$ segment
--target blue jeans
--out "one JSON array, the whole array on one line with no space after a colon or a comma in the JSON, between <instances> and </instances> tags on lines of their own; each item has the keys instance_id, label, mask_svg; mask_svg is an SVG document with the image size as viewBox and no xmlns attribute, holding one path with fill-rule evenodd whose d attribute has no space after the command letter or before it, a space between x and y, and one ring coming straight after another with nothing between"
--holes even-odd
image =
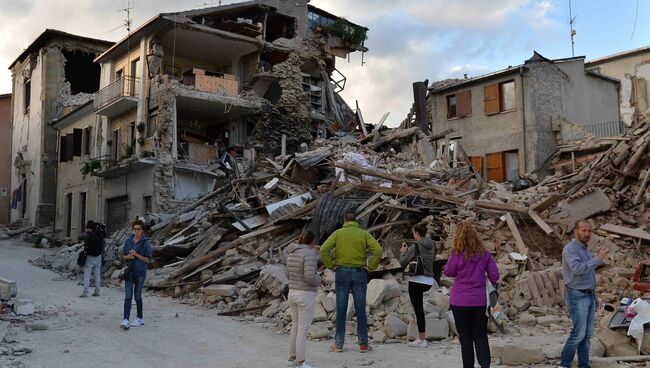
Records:
<instances>
[{"instance_id":1,"label":"blue jeans","mask_svg":"<svg viewBox=\"0 0 650 368\"><path fill-rule=\"evenodd\" d=\"M357 334L359 345L368 345L368 334L367 317L365 308L366 304L367 276L367 271L361 267L349 267L341 266L336 269L335 276L336 306L336 322L335 345L338 347L343 347L345 335L346 317L350 290L352 293L357 319Z\"/></svg>"},{"instance_id":2,"label":"blue jeans","mask_svg":"<svg viewBox=\"0 0 650 368\"><path fill-rule=\"evenodd\" d=\"M577 349L578 357L578 367L583 368L589 368L589 357L590 339L593 333L596 303L595 296L593 293L586 293L575 289L567 288L567 292L566 299L568 311L573 324L573 327L569 337L566 342L561 354L561 366L570 367L572 363Z\"/></svg>"},{"instance_id":3,"label":"blue jeans","mask_svg":"<svg viewBox=\"0 0 650 368\"><path fill-rule=\"evenodd\" d=\"M135 296L136 305L137 309L137 318L143 319L143 311L142 292L145 279L145 276L134 277L132 276L125 280L125 289L124 312L124 319L130 320L130 315L133 297Z\"/></svg>"}]
</instances>

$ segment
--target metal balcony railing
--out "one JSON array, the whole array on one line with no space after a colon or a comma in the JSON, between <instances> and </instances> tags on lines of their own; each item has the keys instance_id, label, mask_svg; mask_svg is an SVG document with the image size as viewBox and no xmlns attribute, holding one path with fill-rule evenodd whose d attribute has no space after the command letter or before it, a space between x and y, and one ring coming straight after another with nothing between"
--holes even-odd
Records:
<instances>
[{"instance_id":1,"label":"metal balcony railing","mask_svg":"<svg viewBox=\"0 0 650 368\"><path fill-rule=\"evenodd\" d=\"M586 131L599 137L610 137L622 135L625 133L625 127L622 122L618 121L611 121L609 122L595 123L591 124L587 124L583 127Z\"/></svg>"},{"instance_id":2,"label":"metal balcony railing","mask_svg":"<svg viewBox=\"0 0 650 368\"><path fill-rule=\"evenodd\" d=\"M128 76L123 76L113 82L100 90L95 95L95 99L94 104L96 109L99 109L117 100L122 97L137 97L139 88L140 78Z\"/></svg>"}]
</instances>

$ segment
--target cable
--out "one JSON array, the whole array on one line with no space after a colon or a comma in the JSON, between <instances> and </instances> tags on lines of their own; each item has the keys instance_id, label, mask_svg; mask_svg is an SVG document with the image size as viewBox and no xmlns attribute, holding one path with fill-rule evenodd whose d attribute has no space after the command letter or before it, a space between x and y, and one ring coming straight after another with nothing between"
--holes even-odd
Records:
<instances>
[{"instance_id":1,"label":"cable","mask_svg":"<svg viewBox=\"0 0 650 368\"><path fill-rule=\"evenodd\" d=\"M631 41L634 35L637 23L638 16L639 4L639 0L637 0L636 5L636 9L634 23L632 34L631 33Z\"/></svg>"}]
</instances>

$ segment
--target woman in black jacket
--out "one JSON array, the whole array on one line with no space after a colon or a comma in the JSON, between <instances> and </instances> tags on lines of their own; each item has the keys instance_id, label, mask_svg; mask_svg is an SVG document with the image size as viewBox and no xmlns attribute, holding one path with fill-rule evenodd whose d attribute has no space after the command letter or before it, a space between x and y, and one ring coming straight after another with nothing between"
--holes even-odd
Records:
<instances>
[{"instance_id":1,"label":"woman in black jacket","mask_svg":"<svg viewBox=\"0 0 650 368\"><path fill-rule=\"evenodd\" d=\"M416 320L418 328L418 338L414 341L407 344L412 347L427 347L428 344L425 338L425 320L423 302L423 293L430 290L434 282L433 265L433 261L435 260L436 250L435 244L432 239L427 236L427 230L425 225L421 224L416 224L412 229L412 233L416 242L409 246L403 243L400 253L400 263L402 267L406 267L410 261L416 261L416 250L422 258L423 268L423 275L413 275L409 277L408 292L416 316Z\"/></svg>"}]
</instances>

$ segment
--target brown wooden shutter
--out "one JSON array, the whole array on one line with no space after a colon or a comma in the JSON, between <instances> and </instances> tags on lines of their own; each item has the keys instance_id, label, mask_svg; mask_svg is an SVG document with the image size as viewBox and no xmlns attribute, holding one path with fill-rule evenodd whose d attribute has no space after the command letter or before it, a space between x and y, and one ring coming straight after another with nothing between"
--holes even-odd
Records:
<instances>
[{"instance_id":1,"label":"brown wooden shutter","mask_svg":"<svg viewBox=\"0 0 650 368\"><path fill-rule=\"evenodd\" d=\"M70 134L69 134L65 136L66 143L65 144L66 151L65 152L65 160L68 161L72 161L74 154L74 135Z\"/></svg>"},{"instance_id":2,"label":"brown wooden shutter","mask_svg":"<svg viewBox=\"0 0 650 368\"><path fill-rule=\"evenodd\" d=\"M486 174L487 180L491 180L497 182L503 182L505 177L504 168L504 158L502 152L497 152L499 153L486 154Z\"/></svg>"},{"instance_id":3,"label":"brown wooden shutter","mask_svg":"<svg viewBox=\"0 0 650 368\"><path fill-rule=\"evenodd\" d=\"M73 155L76 156L81 156L82 152L83 133L83 129L73 129Z\"/></svg>"},{"instance_id":4,"label":"brown wooden shutter","mask_svg":"<svg viewBox=\"0 0 650 368\"><path fill-rule=\"evenodd\" d=\"M484 90L485 114L489 115L499 113L500 108L498 84L494 84L485 87Z\"/></svg>"},{"instance_id":5,"label":"brown wooden shutter","mask_svg":"<svg viewBox=\"0 0 650 368\"><path fill-rule=\"evenodd\" d=\"M469 158L472 166L478 174L482 176L483 174L483 157L479 156L471 156Z\"/></svg>"},{"instance_id":6,"label":"brown wooden shutter","mask_svg":"<svg viewBox=\"0 0 650 368\"><path fill-rule=\"evenodd\" d=\"M61 162L65 162L67 161L66 156L67 149L66 146L67 139L66 141L66 136L60 136L59 158L60 163Z\"/></svg>"},{"instance_id":7,"label":"brown wooden shutter","mask_svg":"<svg viewBox=\"0 0 650 368\"><path fill-rule=\"evenodd\" d=\"M463 117L471 115L472 111L471 100L471 93L470 89L465 91L462 91L456 94L457 98L457 117Z\"/></svg>"}]
</instances>

